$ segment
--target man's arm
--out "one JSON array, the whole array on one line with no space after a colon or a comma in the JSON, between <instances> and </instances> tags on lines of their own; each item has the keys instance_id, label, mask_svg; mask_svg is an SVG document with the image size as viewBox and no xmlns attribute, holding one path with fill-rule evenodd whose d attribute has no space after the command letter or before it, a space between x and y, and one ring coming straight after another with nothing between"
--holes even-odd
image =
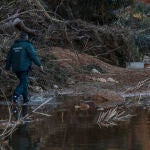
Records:
<instances>
[{"instance_id":1,"label":"man's arm","mask_svg":"<svg viewBox=\"0 0 150 150\"><path fill-rule=\"evenodd\" d=\"M34 48L32 45L33 44L30 44L28 45L26 51L27 49L27 53L29 57L37 66L41 66L41 63Z\"/></svg>"}]
</instances>

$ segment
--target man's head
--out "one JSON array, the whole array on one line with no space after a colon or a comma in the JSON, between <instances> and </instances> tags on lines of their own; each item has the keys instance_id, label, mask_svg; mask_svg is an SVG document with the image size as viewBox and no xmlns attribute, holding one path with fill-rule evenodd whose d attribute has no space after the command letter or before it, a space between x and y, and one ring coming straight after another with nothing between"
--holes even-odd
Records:
<instances>
[{"instance_id":1,"label":"man's head","mask_svg":"<svg viewBox=\"0 0 150 150\"><path fill-rule=\"evenodd\" d=\"M20 35L20 39L27 40L29 39L28 33L24 32L23 31Z\"/></svg>"}]
</instances>

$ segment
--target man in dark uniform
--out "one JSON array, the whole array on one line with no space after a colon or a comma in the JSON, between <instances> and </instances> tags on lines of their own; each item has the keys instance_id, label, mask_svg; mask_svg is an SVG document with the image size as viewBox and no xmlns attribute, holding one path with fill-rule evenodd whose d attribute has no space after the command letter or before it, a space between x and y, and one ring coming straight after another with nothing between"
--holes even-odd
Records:
<instances>
[{"instance_id":1,"label":"man in dark uniform","mask_svg":"<svg viewBox=\"0 0 150 150\"><path fill-rule=\"evenodd\" d=\"M10 50L8 53L6 61L6 70L9 70L11 66L12 68L12 70L16 75L20 81L19 85L16 88L13 95L13 102L16 103L18 102L18 98L21 94L23 97L24 103L28 102L29 101L28 96L28 74L30 70L33 61L37 66L41 67L40 68L42 72L43 70L43 66L42 66L40 61L33 46L28 40L28 34L24 32L22 32L20 36L20 39L15 41Z\"/></svg>"}]
</instances>

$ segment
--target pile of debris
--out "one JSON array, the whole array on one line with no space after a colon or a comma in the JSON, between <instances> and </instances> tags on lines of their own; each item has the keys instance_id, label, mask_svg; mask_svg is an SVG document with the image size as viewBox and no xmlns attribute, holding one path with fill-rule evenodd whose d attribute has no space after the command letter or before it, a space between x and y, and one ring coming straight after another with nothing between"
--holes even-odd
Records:
<instances>
[{"instance_id":1,"label":"pile of debris","mask_svg":"<svg viewBox=\"0 0 150 150\"><path fill-rule=\"evenodd\" d=\"M7 75L10 80L6 81L6 75L3 72L4 63L6 54L14 40L19 36L20 30L28 31L32 35L37 35L29 37L35 46L40 56L46 72L42 74L38 75L38 71L36 68L33 70L34 74L31 74L31 89L33 89L32 86L39 86L46 90L53 86L56 82L57 83L65 84L73 75L77 77L78 80L82 73L85 80L85 75L94 72L98 72L92 78L93 81L102 77L97 76L104 73L112 73L121 72L123 69L109 65L110 64L115 64L123 66L128 59L133 59L137 51L134 40L131 35L132 31L131 28L126 28L118 26L110 25L105 25L101 26L86 22L79 19L69 20L65 20L60 17L56 13L46 10L45 3L38 0L21 0L13 1L5 0L7 1L1 0L0 17L0 37L1 35L0 44L1 48L0 55L0 75L1 73L0 79L3 83L1 89L5 87L4 91L8 91L12 92L12 87L16 82L16 77L11 73ZM16 10L16 6L20 6L19 9ZM119 80L112 79L116 82ZM89 79L89 75L87 78ZM108 76L108 78L112 76Z\"/></svg>"},{"instance_id":2,"label":"pile of debris","mask_svg":"<svg viewBox=\"0 0 150 150\"><path fill-rule=\"evenodd\" d=\"M131 40L130 34L130 30L126 29L121 29L114 26L106 26L108 25L101 26L86 22L79 19L69 20L60 19L60 17L56 17L56 13L50 12L45 10L45 4L40 2L39 0L34 0L36 1L31 0L19 1L12 2L6 1L6 4L1 6L0 13L3 14L0 18L0 25L1 35L2 36L1 41L1 48L6 52L11 44L14 38L18 37L18 32L11 29L8 32L8 27L13 25L20 30L24 29L30 33L33 34L39 33L36 36L31 38L33 42L39 50L43 49L47 49L51 46L55 46L68 48L73 50L77 50L77 53L86 53L91 55L96 56L102 60L109 63L118 65L125 66L125 62L130 58L131 51L135 52L133 46L133 51L128 45ZM24 24L18 27L18 22L23 20ZM15 11L18 4L21 7L16 11ZM5 16L9 11L9 17ZM132 44L134 45L134 40Z\"/></svg>"}]
</instances>

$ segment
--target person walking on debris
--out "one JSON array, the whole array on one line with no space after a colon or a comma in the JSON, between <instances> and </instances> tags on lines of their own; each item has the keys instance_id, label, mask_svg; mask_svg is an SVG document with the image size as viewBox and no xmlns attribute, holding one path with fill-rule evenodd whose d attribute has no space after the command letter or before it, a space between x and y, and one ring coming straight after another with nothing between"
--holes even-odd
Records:
<instances>
[{"instance_id":1,"label":"person walking on debris","mask_svg":"<svg viewBox=\"0 0 150 150\"><path fill-rule=\"evenodd\" d=\"M11 68L12 68L12 70L16 75L17 77L20 81L19 85L16 88L13 94L13 101L14 103L18 103L18 99L22 94L23 98L23 101L24 103L29 102L28 93L28 74L31 68L33 62L38 66L39 66L41 71L43 71L43 67L32 44L28 41L28 33L24 32L22 32L20 36L20 39L15 41L10 50L8 53L6 60L6 64L5 69L8 70Z\"/></svg>"}]
</instances>

